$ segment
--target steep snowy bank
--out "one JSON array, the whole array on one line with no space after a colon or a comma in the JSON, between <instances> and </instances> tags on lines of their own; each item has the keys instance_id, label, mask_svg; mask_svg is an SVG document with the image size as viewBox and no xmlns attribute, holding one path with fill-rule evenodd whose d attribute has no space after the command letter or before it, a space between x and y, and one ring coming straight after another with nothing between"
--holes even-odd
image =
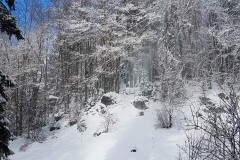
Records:
<instances>
[{"instance_id":1,"label":"steep snowy bank","mask_svg":"<svg viewBox=\"0 0 240 160\"><path fill-rule=\"evenodd\" d=\"M15 154L9 158L12 160L64 160L104 160L173 160L177 157L179 149L176 144L183 144L185 138L184 129L177 123L170 129L155 129L156 117L156 109L163 107L161 103L150 101L146 103L148 108L145 110L136 109L133 105L133 100L139 97L132 95L120 95L112 93L108 93L115 99L115 104L106 107L99 102L83 117L87 125L87 130L82 133L77 130L77 124L71 127L67 125L66 121L62 120L62 129L57 131L42 143L38 143L36 142L29 145L24 152L18 150L24 141L23 139L18 139L11 143L11 148L14 150ZM93 134L103 132L106 128L106 122L110 119L113 123L108 125L109 133L102 133L98 136L93 137ZM174 122L178 122L182 120L178 116L174 116ZM107 113L102 114L100 110L104 108ZM138 115L141 111L145 112L143 116Z\"/></svg>"}]
</instances>

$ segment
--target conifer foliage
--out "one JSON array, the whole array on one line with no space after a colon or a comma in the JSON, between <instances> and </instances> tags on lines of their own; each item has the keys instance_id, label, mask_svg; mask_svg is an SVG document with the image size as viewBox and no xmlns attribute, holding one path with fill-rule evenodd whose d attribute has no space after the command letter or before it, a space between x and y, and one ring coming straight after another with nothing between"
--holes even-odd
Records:
<instances>
[{"instance_id":1,"label":"conifer foliage","mask_svg":"<svg viewBox=\"0 0 240 160\"><path fill-rule=\"evenodd\" d=\"M0 28L2 32L6 32L10 37L13 35L15 35L18 40L24 39L22 35L20 30L17 25L16 18L12 15L10 11L15 10L14 0L5 0L9 8L9 9L4 5L3 0L0 0Z\"/></svg>"},{"instance_id":2,"label":"conifer foliage","mask_svg":"<svg viewBox=\"0 0 240 160\"><path fill-rule=\"evenodd\" d=\"M5 88L6 87L12 87L14 86L14 82L10 79L9 78L8 76L4 74L0 71L0 160L3 158L5 158L13 153L8 147L9 140L11 135L9 130L7 126L8 122L9 123L8 119L4 116L4 111L5 111L4 107L5 107L7 101L7 97L5 93L4 94Z\"/></svg>"},{"instance_id":3,"label":"conifer foliage","mask_svg":"<svg viewBox=\"0 0 240 160\"><path fill-rule=\"evenodd\" d=\"M5 89L5 87L13 87L15 83L11 80L10 80L8 76L4 74L0 71L0 160L5 158L14 153L8 148L9 140L11 135L9 130L7 126L9 122L7 118L5 117L4 112L5 111L4 107L6 106L7 98L6 94L4 93ZM4 0L0 0L0 28L2 32L6 32L9 36L15 35L18 40L24 39L19 28L18 28L15 17L9 12L15 9L14 3L14 0L5 0L8 6L8 9L6 6L3 1Z\"/></svg>"}]
</instances>

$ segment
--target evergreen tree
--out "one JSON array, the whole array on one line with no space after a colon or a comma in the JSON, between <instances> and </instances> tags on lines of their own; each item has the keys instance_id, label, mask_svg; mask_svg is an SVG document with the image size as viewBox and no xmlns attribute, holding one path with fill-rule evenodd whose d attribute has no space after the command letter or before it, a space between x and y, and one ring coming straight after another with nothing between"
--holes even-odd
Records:
<instances>
[{"instance_id":1,"label":"evergreen tree","mask_svg":"<svg viewBox=\"0 0 240 160\"><path fill-rule=\"evenodd\" d=\"M24 39L19 28L18 28L15 17L12 15L10 11L14 10L15 8L14 4L14 0L5 0L9 8L9 11L2 1L4 0L0 0L0 28L2 32L6 32L10 37L13 35L15 35L18 40Z\"/></svg>"},{"instance_id":2,"label":"evergreen tree","mask_svg":"<svg viewBox=\"0 0 240 160\"><path fill-rule=\"evenodd\" d=\"M14 153L8 148L9 140L11 135L7 125L9 121L8 120L4 115L4 108L6 104L7 100L7 97L5 93L4 94L5 89L3 88L8 87L13 87L14 85L13 81L10 80L8 76L4 74L0 71L0 160ZM0 0L0 28L2 32L6 32L9 36L15 35L18 40L24 39L19 28L18 28L15 17L13 16L12 15L10 11L14 10L15 8L14 4L14 0L5 0L9 8L9 11L6 6L3 2L4 1Z\"/></svg>"},{"instance_id":3,"label":"evergreen tree","mask_svg":"<svg viewBox=\"0 0 240 160\"><path fill-rule=\"evenodd\" d=\"M5 91L4 87L12 87L14 86L14 82L11 80L10 80L8 76L4 74L0 71L0 160L3 158L5 158L13 153L8 147L9 140L11 135L9 130L7 126L8 122L9 122L7 118L4 115L4 108L6 104L7 100L7 97L5 93L3 92Z\"/></svg>"}]
</instances>

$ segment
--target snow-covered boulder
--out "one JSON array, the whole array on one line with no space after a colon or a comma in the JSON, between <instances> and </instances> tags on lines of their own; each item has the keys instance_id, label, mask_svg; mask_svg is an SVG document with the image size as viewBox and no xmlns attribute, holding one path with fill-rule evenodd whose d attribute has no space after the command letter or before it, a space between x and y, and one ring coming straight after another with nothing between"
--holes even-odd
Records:
<instances>
[{"instance_id":1,"label":"snow-covered boulder","mask_svg":"<svg viewBox=\"0 0 240 160\"><path fill-rule=\"evenodd\" d=\"M133 104L135 108L142 110L144 110L148 109L148 108L145 103L145 101L134 101Z\"/></svg>"},{"instance_id":2,"label":"snow-covered boulder","mask_svg":"<svg viewBox=\"0 0 240 160\"><path fill-rule=\"evenodd\" d=\"M107 106L110 105L114 104L114 101L111 97L104 95L101 100L101 103Z\"/></svg>"}]
</instances>

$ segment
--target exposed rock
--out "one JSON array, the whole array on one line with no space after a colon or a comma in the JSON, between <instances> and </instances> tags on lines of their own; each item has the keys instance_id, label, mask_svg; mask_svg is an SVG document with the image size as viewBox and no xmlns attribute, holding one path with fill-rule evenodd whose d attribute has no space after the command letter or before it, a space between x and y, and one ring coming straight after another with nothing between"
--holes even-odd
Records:
<instances>
[{"instance_id":1,"label":"exposed rock","mask_svg":"<svg viewBox=\"0 0 240 160\"><path fill-rule=\"evenodd\" d=\"M139 111L139 116L144 116L144 112L142 110L140 113Z\"/></svg>"},{"instance_id":2,"label":"exposed rock","mask_svg":"<svg viewBox=\"0 0 240 160\"><path fill-rule=\"evenodd\" d=\"M95 137L99 136L103 133L101 132L96 132L92 135Z\"/></svg>"},{"instance_id":3,"label":"exposed rock","mask_svg":"<svg viewBox=\"0 0 240 160\"><path fill-rule=\"evenodd\" d=\"M76 118L75 120L71 120L69 123L70 126L72 126L76 124L77 122Z\"/></svg>"},{"instance_id":4,"label":"exposed rock","mask_svg":"<svg viewBox=\"0 0 240 160\"><path fill-rule=\"evenodd\" d=\"M137 148L135 148L130 151L132 152L137 152Z\"/></svg>"},{"instance_id":5,"label":"exposed rock","mask_svg":"<svg viewBox=\"0 0 240 160\"><path fill-rule=\"evenodd\" d=\"M142 110L144 110L148 109L148 108L145 103L145 101L134 101L133 104L135 108Z\"/></svg>"},{"instance_id":6,"label":"exposed rock","mask_svg":"<svg viewBox=\"0 0 240 160\"><path fill-rule=\"evenodd\" d=\"M114 100L109 97L105 96L103 96L101 100L101 103L107 106L107 105L111 105L114 104Z\"/></svg>"},{"instance_id":7,"label":"exposed rock","mask_svg":"<svg viewBox=\"0 0 240 160\"><path fill-rule=\"evenodd\" d=\"M54 127L50 127L49 131L50 129L50 131L59 130L60 128L61 127L56 127L52 126Z\"/></svg>"}]
</instances>

